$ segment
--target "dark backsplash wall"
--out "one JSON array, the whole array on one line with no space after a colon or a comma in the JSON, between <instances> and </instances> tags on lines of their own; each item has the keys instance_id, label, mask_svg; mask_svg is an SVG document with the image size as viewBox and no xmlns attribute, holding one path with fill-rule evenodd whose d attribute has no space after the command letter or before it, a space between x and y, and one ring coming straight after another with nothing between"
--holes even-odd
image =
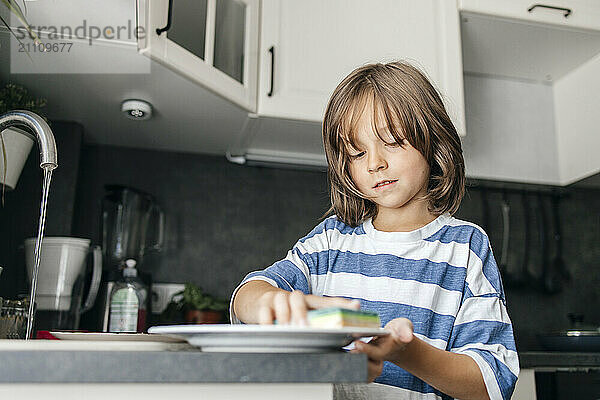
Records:
<instances>
[{"instance_id":1,"label":"dark backsplash wall","mask_svg":"<svg viewBox=\"0 0 600 400\"><path fill-rule=\"evenodd\" d=\"M0 206L0 266L4 267L0 280L0 297L12 298L28 292L24 252L22 247L24 239L36 236L40 211L42 172L39 166L41 158L35 144L27 160L15 189L4 194L4 204ZM51 125L57 144L59 168L53 171L50 189L45 232L47 236L72 236L72 229L83 132L82 126L76 123L54 121Z\"/></svg>"},{"instance_id":2,"label":"dark backsplash wall","mask_svg":"<svg viewBox=\"0 0 600 400\"><path fill-rule=\"evenodd\" d=\"M571 327L567 314L572 313L584 315L585 322L600 326L600 191L596 189L567 189L559 203L559 224L562 232L562 256L570 276L568 282L561 278L562 290L556 294L546 294L540 287L538 281L544 266L548 267L555 259L556 253L551 199L547 196L537 197L536 191L546 192L548 187L528 185L517 185L531 192L525 197L525 204L521 194L515 193L506 195L510 208L510 234L507 263L508 270L513 273L522 268L525 256L525 205L529 213L530 237L527 248L528 272L532 277L525 287L511 286L503 276L509 314L513 322L519 350L539 349L535 334ZM500 265L503 227L500 207L503 192L489 192L490 225L488 231L496 261ZM482 225L482 190L471 188L463 201L457 217ZM547 264L542 261L538 222L541 218L540 209L544 212L546 222ZM498 184L496 183L479 181L474 184Z\"/></svg>"},{"instance_id":3,"label":"dark backsplash wall","mask_svg":"<svg viewBox=\"0 0 600 400\"><path fill-rule=\"evenodd\" d=\"M227 298L245 274L249 271L264 268L285 255L299 237L310 231L327 209L328 196L323 173L248 167L230 163L223 157L137 150L112 147L91 146L84 148L81 159L81 174L78 189L75 235L92 238L99 245L100 201L104 194L104 185L108 183L131 186L154 195L166 215L166 248L161 254L148 254L139 269L151 272L154 282L180 282L192 281L213 294Z\"/></svg>"},{"instance_id":4,"label":"dark backsplash wall","mask_svg":"<svg viewBox=\"0 0 600 400\"><path fill-rule=\"evenodd\" d=\"M151 273L155 282L178 282L193 281L212 294L227 298L246 272L263 268L284 257L293 244L318 224L329 203L326 177L325 173L241 166L227 162L224 157L161 152L100 146L87 146L82 150L73 229L73 236L90 238L99 244L99 226L100 204L105 184L129 185L154 195L166 214L166 248L161 254L149 254L140 268ZM519 350L537 349L534 333L567 327L569 312L584 314L588 322L600 324L600 191L568 189L568 197L561 201L561 221L563 229L564 257L572 276L558 295L547 295L532 287L517 289L506 287L509 312L514 323ZM508 200L511 206L511 235L508 259L509 267L514 268L522 263L524 252L523 202L518 194L508 194ZM496 259L500 259L502 224L500 209L501 192L489 192L490 220L488 228ZM457 216L482 225L482 201L480 189L470 188ZM541 261L537 231L533 225L529 257L531 274L539 274ZM527 199L530 206L532 224L536 225L538 198L531 194ZM545 202L547 220L551 222L550 203ZM554 247L549 242L549 260L554 256ZM538 190L539 186L519 185L530 190ZM477 185L491 183L478 180ZM25 286L23 281L14 284Z\"/></svg>"}]
</instances>

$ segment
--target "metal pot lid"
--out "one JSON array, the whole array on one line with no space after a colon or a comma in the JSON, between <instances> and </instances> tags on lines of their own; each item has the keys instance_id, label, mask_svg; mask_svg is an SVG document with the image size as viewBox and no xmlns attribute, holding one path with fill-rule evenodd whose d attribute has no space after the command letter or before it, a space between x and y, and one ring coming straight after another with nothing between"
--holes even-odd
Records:
<instances>
[{"instance_id":1,"label":"metal pot lid","mask_svg":"<svg viewBox=\"0 0 600 400\"><path fill-rule=\"evenodd\" d=\"M592 337L596 336L600 337L600 328L596 329L572 329L551 333L543 336L551 336L572 337Z\"/></svg>"},{"instance_id":2,"label":"metal pot lid","mask_svg":"<svg viewBox=\"0 0 600 400\"><path fill-rule=\"evenodd\" d=\"M571 326L567 329L562 330L548 333L544 336L576 337L589 337L600 336L600 327L594 324L584 323L584 317L582 314L570 313L567 316L570 321Z\"/></svg>"}]
</instances>

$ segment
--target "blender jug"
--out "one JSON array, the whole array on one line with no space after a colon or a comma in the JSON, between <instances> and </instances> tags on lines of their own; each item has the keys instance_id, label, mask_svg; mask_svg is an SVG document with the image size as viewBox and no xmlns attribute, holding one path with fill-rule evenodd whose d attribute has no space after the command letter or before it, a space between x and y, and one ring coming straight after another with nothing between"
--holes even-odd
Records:
<instances>
[{"instance_id":1,"label":"blender jug","mask_svg":"<svg viewBox=\"0 0 600 400\"><path fill-rule=\"evenodd\" d=\"M100 294L99 323L99 329L104 332L108 332L110 303L109 298L114 283L122 277L122 267L128 259L134 259L140 267L138 272L141 280L150 288L152 280L150 274L143 271L142 263L145 252L149 250L161 251L163 245L164 229L164 214L157 204L153 196L133 188L117 185L105 185L106 194L102 202L101 230L104 265L103 283ZM148 303L145 309L150 309Z\"/></svg>"},{"instance_id":2,"label":"blender jug","mask_svg":"<svg viewBox=\"0 0 600 400\"><path fill-rule=\"evenodd\" d=\"M118 268L126 259L133 259L137 261L138 265L142 264L144 254L146 250L161 250L163 243L164 215L152 196L136 189L118 185L105 185L106 194L102 202L102 245L105 268L110 269ZM154 230L155 238L147 244L147 234L150 227Z\"/></svg>"}]
</instances>

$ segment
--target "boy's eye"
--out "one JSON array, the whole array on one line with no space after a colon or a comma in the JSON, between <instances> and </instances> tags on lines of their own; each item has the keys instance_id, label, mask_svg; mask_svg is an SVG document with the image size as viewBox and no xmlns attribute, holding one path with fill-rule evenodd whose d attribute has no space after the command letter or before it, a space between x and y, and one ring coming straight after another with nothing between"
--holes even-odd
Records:
<instances>
[{"instance_id":1,"label":"boy's eye","mask_svg":"<svg viewBox=\"0 0 600 400\"><path fill-rule=\"evenodd\" d=\"M390 142L386 142L385 145L388 147L402 147L404 143L405 139L401 139L400 142L398 142L393 139L392 140L394 141Z\"/></svg>"},{"instance_id":2,"label":"boy's eye","mask_svg":"<svg viewBox=\"0 0 600 400\"><path fill-rule=\"evenodd\" d=\"M355 159L357 159L361 157L366 153L364 151L353 155L350 155L350 158L354 160Z\"/></svg>"}]
</instances>

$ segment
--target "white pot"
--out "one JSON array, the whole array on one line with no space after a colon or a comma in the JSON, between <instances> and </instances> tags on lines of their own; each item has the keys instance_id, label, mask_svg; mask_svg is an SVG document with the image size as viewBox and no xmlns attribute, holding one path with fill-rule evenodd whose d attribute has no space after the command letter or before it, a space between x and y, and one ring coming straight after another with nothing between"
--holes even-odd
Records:
<instances>
[{"instance_id":1,"label":"white pot","mask_svg":"<svg viewBox=\"0 0 600 400\"><path fill-rule=\"evenodd\" d=\"M25 163L33 145L33 140L24 134L22 130L17 128L8 128L1 132L2 137L3 136L6 153L6 180L4 177L4 161L1 143L0 144L0 182L10 189L14 189L17 183Z\"/></svg>"}]
</instances>

